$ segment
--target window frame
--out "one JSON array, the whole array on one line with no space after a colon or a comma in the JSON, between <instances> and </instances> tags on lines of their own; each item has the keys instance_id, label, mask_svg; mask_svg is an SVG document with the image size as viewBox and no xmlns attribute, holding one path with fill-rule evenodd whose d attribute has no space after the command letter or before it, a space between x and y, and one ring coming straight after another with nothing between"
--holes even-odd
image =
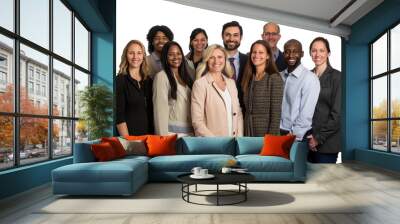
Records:
<instances>
[{"instance_id":1,"label":"window frame","mask_svg":"<svg viewBox=\"0 0 400 224\"><path fill-rule=\"evenodd\" d=\"M369 97L370 101L369 112L369 121L370 129L369 140L370 150L384 152L394 154L400 154L400 152L396 152L392 151L392 125L391 125L393 121L400 121L400 117L393 117L392 114L392 95L391 97L392 87L391 82L392 78L396 73L400 72L400 66L391 70L391 55L392 51L391 44L391 32L395 27L400 26L400 21L398 21L389 27L368 44L369 48ZM386 108L387 112L385 118L373 118L373 93L374 89L373 85L373 81L377 79L382 77L386 77L386 81L387 91L386 95L387 99L387 103ZM386 71L375 75L373 73L373 44L377 42L382 36L387 35L387 44L387 58ZM374 148L374 141L373 122L377 121L386 121L386 149L385 151Z\"/></svg>"},{"instance_id":2,"label":"window frame","mask_svg":"<svg viewBox=\"0 0 400 224\"><path fill-rule=\"evenodd\" d=\"M38 163L42 163L50 160L63 158L72 156L74 151L75 135L75 126L80 117L75 117L75 110L73 106L70 115L66 114L65 116L53 114L53 60L54 59L71 67L71 73L70 90L72 94L71 105L74 105L77 96L74 88L75 76L75 69L88 75L89 79L88 86L92 86L91 57L91 51L92 45L91 41L92 31L78 14L72 8L65 0L59 0L67 9L71 11L71 16L69 20L71 24L71 59L65 58L61 55L54 52L53 25L54 21L53 12L54 8L53 0L48 0L49 6L49 45L48 49L39 45L20 35L20 0L13 0L14 19L14 30L12 31L0 26L0 35L12 39L13 43L13 56L11 68L14 81L14 112L0 112L0 116L11 116L13 120L13 151L14 157L13 166L0 168L0 172L6 170L13 169ZM47 101L49 110L46 115L21 113L20 108L20 92L21 88L20 66L21 62L20 49L21 44L48 56L48 71L44 94L48 97ZM38 162L30 162L22 164L20 156L20 118L43 118L47 119L48 127L47 145L48 155ZM53 146L53 123L57 120L71 121L71 153L67 155L57 156L52 155L56 146ZM88 70L75 63L75 18L79 21L88 32ZM34 86L34 92L36 92L35 85L40 83L40 88L42 88L42 81L41 77L43 70L39 73L39 80L36 79L36 68L33 66L33 80L30 76L30 69L32 67L27 64L26 82L32 81ZM42 91L38 96L43 97ZM30 90L27 83L27 91Z\"/></svg>"}]
</instances>

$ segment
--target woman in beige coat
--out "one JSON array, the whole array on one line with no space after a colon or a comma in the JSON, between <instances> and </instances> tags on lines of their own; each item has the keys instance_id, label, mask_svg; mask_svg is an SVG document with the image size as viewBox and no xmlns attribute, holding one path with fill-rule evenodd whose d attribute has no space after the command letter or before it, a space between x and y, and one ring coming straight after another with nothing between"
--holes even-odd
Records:
<instances>
[{"instance_id":1,"label":"woman in beige coat","mask_svg":"<svg viewBox=\"0 0 400 224\"><path fill-rule=\"evenodd\" d=\"M193 128L196 136L243 136L243 117L239 102L237 88L234 80L230 78L234 72L228 60L227 53L223 47L219 45L211 45L205 50L203 61L199 66L197 74L197 79L193 85L191 99L191 111Z\"/></svg>"},{"instance_id":2,"label":"woman in beige coat","mask_svg":"<svg viewBox=\"0 0 400 224\"><path fill-rule=\"evenodd\" d=\"M170 41L164 45L161 55L161 59L163 70L156 74L154 79L153 86L154 123L155 129L155 133L158 135L167 135L176 133L179 137L189 135L193 136L193 132L190 109L191 89L193 82L187 70L182 49L178 43L173 41Z\"/></svg>"}]
</instances>

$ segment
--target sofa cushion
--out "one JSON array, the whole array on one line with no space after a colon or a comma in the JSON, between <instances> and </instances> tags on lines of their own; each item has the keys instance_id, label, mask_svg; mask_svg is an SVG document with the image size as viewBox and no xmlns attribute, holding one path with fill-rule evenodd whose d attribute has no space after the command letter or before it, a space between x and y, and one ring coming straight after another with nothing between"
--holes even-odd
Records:
<instances>
[{"instance_id":1,"label":"sofa cushion","mask_svg":"<svg viewBox=\"0 0 400 224\"><path fill-rule=\"evenodd\" d=\"M236 149L236 155L254 154L258 154L260 153L264 143L263 140L265 139L262 137L238 137L236 140L237 144Z\"/></svg>"},{"instance_id":2,"label":"sofa cushion","mask_svg":"<svg viewBox=\"0 0 400 224\"><path fill-rule=\"evenodd\" d=\"M126 152L126 155L139 155L143 156L147 155L147 150L145 141L141 140L126 140L126 139L122 137L118 137L119 140Z\"/></svg>"},{"instance_id":3,"label":"sofa cushion","mask_svg":"<svg viewBox=\"0 0 400 224\"><path fill-rule=\"evenodd\" d=\"M89 163L80 163L67 165L53 170L53 181L64 182L126 182L131 181L132 173L136 170L141 170L140 167L147 166L145 162L138 160L132 160L129 162L120 161L116 160L116 161ZM147 176L147 172L142 174Z\"/></svg>"},{"instance_id":4,"label":"sofa cushion","mask_svg":"<svg viewBox=\"0 0 400 224\"><path fill-rule=\"evenodd\" d=\"M149 135L133 136L125 135L127 136L122 136L127 140L137 140L146 141L146 140Z\"/></svg>"},{"instance_id":5,"label":"sofa cushion","mask_svg":"<svg viewBox=\"0 0 400 224\"><path fill-rule=\"evenodd\" d=\"M120 162L133 163L130 161L135 160L136 160L144 162L149 162L147 161L151 158L150 157L144 156L132 155L128 155L130 156L126 156L126 157L115 160L112 162Z\"/></svg>"},{"instance_id":6,"label":"sofa cushion","mask_svg":"<svg viewBox=\"0 0 400 224\"><path fill-rule=\"evenodd\" d=\"M96 160L101 162L104 161L108 161L113 160L118 158L115 152L110 143L106 142L104 142L97 144L93 144L91 145L91 149L96 159Z\"/></svg>"},{"instance_id":7,"label":"sofa cushion","mask_svg":"<svg viewBox=\"0 0 400 224\"><path fill-rule=\"evenodd\" d=\"M295 140L296 136L294 135L276 136L267 134L264 138L264 144L262 149L260 153L260 155L265 156L278 156L283 157L287 159L289 159L290 148Z\"/></svg>"},{"instance_id":8,"label":"sofa cushion","mask_svg":"<svg viewBox=\"0 0 400 224\"><path fill-rule=\"evenodd\" d=\"M164 156L154 157L149 160L149 170L152 172L158 171L169 172L191 172L192 167L202 167L208 169L212 172L218 171L226 164L229 159L236 159L230 155L225 155L207 154L205 155L186 155Z\"/></svg>"},{"instance_id":9,"label":"sofa cushion","mask_svg":"<svg viewBox=\"0 0 400 224\"><path fill-rule=\"evenodd\" d=\"M169 155L175 155L176 153L176 145L177 135L175 134L176 135L163 136L153 135L149 135L146 140L148 151L148 156L152 157L156 156Z\"/></svg>"},{"instance_id":10,"label":"sofa cushion","mask_svg":"<svg viewBox=\"0 0 400 224\"><path fill-rule=\"evenodd\" d=\"M235 151L235 139L231 137L182 137L182 145L178 149L177 154L194 155L207 154L219 154L234 155Z\"/></svg>"},{"instance_id":11,"label":"sofa cushion","mask_svg":"<svg viewBox=\"0 0 400 224\"><path fill-rule=\"evenodd\" d=\"M117 158L121 158L125 156L126 156L126 152L119 140L118 137L104 137L100 140L103 142L109 142L114 150L115 154Z\"/></svg>"},{"instance_id":12,"label":"sofa cushion","mask_svg":"<svg viewBox=\"0 0 400 224\"><path fill-rule=\"evenodd\" d=\"M249 172L292 172L293 170L293 163L289 160L282 157L275 156L271 156L249 155L239 155L235 157L238 161L241 168L247 168Z\"/></svg>"}]
</instances>

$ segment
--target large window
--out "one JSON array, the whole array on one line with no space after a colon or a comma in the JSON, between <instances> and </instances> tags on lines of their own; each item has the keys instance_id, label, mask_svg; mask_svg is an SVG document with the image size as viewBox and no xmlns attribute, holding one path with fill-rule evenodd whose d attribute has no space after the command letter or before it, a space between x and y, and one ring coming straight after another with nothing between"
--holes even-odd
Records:
<instances>
[{"instance_id":1,"label":"large window","mask_svg":"<svg viewBox=\"0 0 400 224\"><path fill-rule=\"evenodd\" d=\"M388 152L396 153L400 153L400 67L400 23L398 25L390 29L376 40L370 45L371 57L371 141L372 149Z\"/></svg>"},{"instance_id":2,"label":"large window","mask_svg":"<svg viewBox=\"0 0 400 224\"><path fill-rule=\"evenodd\" d=\"M64 0L0 0L0 29L0 170L8 169L71 155L74 142L87 139L86 125L82 124L77 127L79 116L79 92L86 86L90 85L90 31Z\"/></svg>"}]
</instances>

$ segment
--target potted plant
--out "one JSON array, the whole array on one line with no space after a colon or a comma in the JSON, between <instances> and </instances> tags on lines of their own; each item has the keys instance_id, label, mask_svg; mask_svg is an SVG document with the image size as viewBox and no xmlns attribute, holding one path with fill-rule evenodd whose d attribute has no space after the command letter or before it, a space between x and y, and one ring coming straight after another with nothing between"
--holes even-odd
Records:
<instances>
[{"instance_id":1,"label":"potted plant","mask_svg":"<svg viewBox=\"0 0 400 224\"><path fill-rule=\"evenodd\" d=\"M81 118L83 122L87 128L88 134L88 139L91 140L96 139L110 135L108 131L112 124L112 101L113 97L112 93L109 88L104 85L100 84L96 84L87 87L80 93L79 104L82 110Z\"/></svg>"}]
</instances>

